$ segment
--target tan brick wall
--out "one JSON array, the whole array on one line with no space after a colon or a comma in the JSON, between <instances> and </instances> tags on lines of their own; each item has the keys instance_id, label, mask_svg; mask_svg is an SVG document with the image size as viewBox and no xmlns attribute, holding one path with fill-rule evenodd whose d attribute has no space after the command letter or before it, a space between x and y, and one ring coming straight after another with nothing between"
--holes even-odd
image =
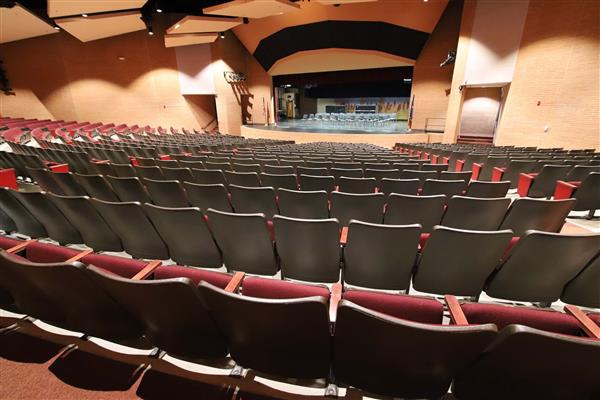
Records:
<instances>
[{"instance_id":1,"label":"tan brick wall","mask_svg":"<svg viewBox=\"0 0 600 400\"><path fill-rule=\"evenodd\" d=\"M531 0L519 51L514 75L496 136L496 144L572 148L600 148L600 0ZM549 126L549 131L544 133L544 126Z\"/></svg>"},{"instance_id":2,"label":"tan brick wall","mask_svg":"<svg viewBox=\"0 0 600 400\"><path fill-rule=\"evenodd\" d=\"M413 77L412 93L415 97L415 104L413 114L412 129L425 129L426 118L445 118L448 104L448 96L447 92L450 88L453 70L453 65L440 68L439 64L445 59L449 50L456 50L460 23L462 2L454 1L449 3L437 26L430 36L428 41L416 62Z\"/></svg>"}]
</instances>

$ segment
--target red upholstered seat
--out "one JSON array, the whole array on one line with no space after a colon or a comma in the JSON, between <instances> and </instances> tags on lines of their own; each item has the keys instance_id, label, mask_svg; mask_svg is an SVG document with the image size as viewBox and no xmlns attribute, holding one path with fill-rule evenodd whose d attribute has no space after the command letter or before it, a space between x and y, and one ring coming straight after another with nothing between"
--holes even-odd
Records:
<instances>
[{"instance_id":1,"label":"red upholstered seat","mask_svg":"<svg viewBox=\"0 0 600 400\"><path fill-rule=\"evenodd\" d=\"M33 242L26 247L26 257L30 262L45 263L58 263L63 262L80 253L79 250L69 248L46 243L37 242Z\"/></svg>"},{"instance_id":2,"label":"red upholstered seat","mask_svg":"<svg viewBox=\"0 0 600 400\"><path fill-rule=\"evenodd\" d=\"M310 285L295 283L274 279L253 277L244 279L243 286L243 295L254 297L276 299L285 299L300 298L316 296L320 296L328 299L330 295L329 290L323 286Z\"/></svg>"},{"instance_id":3,"label":"red upholstered seat","mask_svg":"<svg viewBox=\"0 0 600 400\"><path fill-rule=\"evenodd\" d=\"M417 322L436 324L441 324L443 315L443 305L436 300L406 295L380 293L357 290L351 290L343 293L343 299L347 300L366 308L398 318L405 319Z\"/></svg>"},{"instance_id":4,"label":"red upholstered seat","mask_svg":"<svg viewBox=\"0 0 600 400\"><path fill-rule=\"evenodd\" d=\"M5 249L5 250L13 247L23 242L20 240L9 238L4 236L0 236L0 248Z\"/></svg>"},{"instance_id":5,"label":"red upholstered seat","mask_svg":"<svg viewBox=\"0 0 600 400\"><path fill-rule=\"evenodd\" d=\"M231 279L231 275L213 271L209 271L191 267L187 267L175 265L164 265L157 268L154 273L154 279L166 279L184 277L188 278L193 281L197 285L201 280L223 289L225 288Z\"/></svg>"},{"instance_id":6,"label":"red upholstered seat","mask_svg":"<svg viewBox=\"0 0 600 400\"><path fill-rule=\"evenodd\" d=\"M542 310L525 307L517 307L492 304L468 303L461 306L467 319L470 324L477 324L492 323L496 324L499 330L511 324L519 324L542 330L558 333L572 335L578 335L580 332L580 326L575 318L569 315L560 312L548 310Z\"/></svg>"},{"instance_id":7,"label":"red upholstered seat","mask_svg":"<svg viewBox=\"0 0 600 400\"><path fill-rule=\"evenodd\" d=\"M29 261L27 259L23 257L18 255L19 254L14 254L8 253L8 255L9 257L14 259L20 262L25 262Z\"/></svg>"},{"instance_id":8,"label":"red upholstered seat","mask_svg":"<svg viewBox=\"0 0 600 400\"><path fill-rule=\"evenodd\" d=\"M147 261L136 260L123 257L100 254L91 254L84 257L79 261L87 265L93 265L126 278L130 278L135 275L147 265Z\"/></svg>"}]
</instances>

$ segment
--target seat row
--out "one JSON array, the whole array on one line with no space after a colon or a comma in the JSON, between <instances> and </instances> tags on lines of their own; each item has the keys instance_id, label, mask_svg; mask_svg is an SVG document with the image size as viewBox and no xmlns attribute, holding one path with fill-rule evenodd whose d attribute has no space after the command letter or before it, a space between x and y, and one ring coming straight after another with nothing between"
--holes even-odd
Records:
<instances>
[{"instance_id":1,"label":"seat row","mask_svg":"<svg viewBox=\"0 0 600 400\"><path fill-rule=\"evenodd\" d=\"M512 230L478 231L434 226L431 234L424 234L420 224L385 225L349 220L344 229L336 219L300 219L274 215L272 224L261 214L236 214L209 209L205 215L197 208L166 208L148 204L106 202L85 197L67 197L37 193L21 193L3 190L0 195L3 208L16 225L19 233L38 238L49 237L61 243L84 244L97 251L125 251L135 258L144 259L172 260L180 264L208 268L225 267L229 270L272 276L281 271L282 277L313 282L338 282L342 268L344 281L351 285L390 290L408 290L411 279L415 290L478 297L506 252L515 256L506 259L509 266L495 278L508 274L506 287L489 295L523 301L551 302L558 299L563 287L583 269L592 257L600 251L600 235L573 237L552 233L525 233L519 241ZM525 284L523 274L530 270L532 287ZM547 283L543 288L535 288L541 275ZM518 294L510 289L518 281L522 281ZM518 212L512 216L519 224ZM472 248L477 248L478 252L468 252ZM545 293L538 298L534 293ZM463 282L469 276L470 283Z\"/></svg>"},{"instance_id":2,"label":"seat row","mask_svg":"<svg viewBox=\"0 0 600 400\"><path fill-rule=\"evenodd\" d=\"M304 398L285 390L308 380L313 389L303 388L315 395L352 398L352 394L416 398L442 398L450 389L461 400L529 399L538 396L545 399L592 398L600 391L596 368L600 353L599 313L586 314L579 309L567 305L566 313L520 307L458 302L453 296L445 296L452 325L443 325L444 305L435 299L352 290L333 289L235 274L207 273L190 279L177 267L161 266L145 267L133 277L124 277L113 270L71 261L73 257L50 264L41 264L26 247L25 258L14 254L13 248L0 252L0 307L23 314L30 318L0 319L5 331L16 330L35 335L41 330L29 321L35 319L86 335L51 337L90 350L96 348L87 338L96 337L130 346L149 342L155 348L149 356L125 355L114 350L102 354L134 364L148 364L155 370L173 372L173 364L177 359L212 367L184 373L187 378L262 394L279 394L287 398ZM275 390L266 388L275 380L285 382L291 379L297 384ZM143 279L153 272L155 279ZM546 379L561 374L561 379Z\"/></svg>"}]
</instances>

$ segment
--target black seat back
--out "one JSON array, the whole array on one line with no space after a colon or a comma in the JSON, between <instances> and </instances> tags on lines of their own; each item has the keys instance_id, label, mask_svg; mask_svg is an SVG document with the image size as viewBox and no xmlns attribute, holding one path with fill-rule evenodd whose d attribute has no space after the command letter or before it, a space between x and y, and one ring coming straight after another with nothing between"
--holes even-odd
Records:
<instances>
[{"instance_id":1,"label":"black seat back","mask_svg":"<svg viewBox=\"0 0 600 400\"><path fill-rule=\"evenodd\" d=\"M277 189L278 202L281 215L294 218L309 219L324 219L329 218L329 214L328 195L326 191L301 191L282 189Z\"/></svg>"},{"instance_id":2,"label":"black seat back","mask_svg":"<svg viewBox=\"0 0 600 400\"><path fill-rule=\"evenodd\" d=\"M154 204L164 207L189 207L190 205L185 192L180 182L175 180L161 180L143 179L143 182Z\"/></svg>"},{"instance_id":3,"label":"black seat back","mask_svg":"<svg viewBox=\"0 0 600 400\"><path fill-rule=\"evenodd\" d=\"M151 202L151 198L138 177L119 177L107 176L105 177L110 184L120 201L125 202L138 202L142 203Z\"/></svg>"},{"instance_id":4,"label":"black seat back","mask_svg":"<svg viewBox=\"0 0 600 400\"><path fill-rule=\"evenodd\" d=\"M573 208L576 202L574 199L556 200L550 200L527 198L517 198L512 203L499 229L512 229L516 237L524 235L527 230L537 230L549 232L559 232L562 228L569 213Z\"/></svg>"},{"instance_id":5,"label":"black seat back","mask_svg":"<svg viewBox=\"0 0 600 400\"><path fill-rule=\"evenodd\" d=\"M444 215L440 224L448 227L460 229L490 231L497 230L510 204L510 198L497 198L493 199L483 198L475 198L459 196L454 196L448 202L448 207Z\"/></svg>"},{"instance_id":6,"label":"black seat back","mask_svg":"<svg viewBox=\"0 0 600 400\"><path fill-rule=\"evenodd\" d=\"M385 224L399 225L418 224L422 225L422 231L426 233L431 231L434 226L440 223L447 197L443 195L429 196L416 196L400 194L392 194L388 196L386 211L384 219Z\"/></svg>"},{"instance_id":7,"label":"black seat back","mask_svg":"<svg viewBox=\"0 0 600 400\"><path fill-rule=\"evenodd\" d=\"M42 223L19 201L11 194L12 190L5 187L0 187L0 203L3 213L12 220L18 233L34 238L39 238L48 236L48 234ZM12 227L10 223L8 227Z\"/></svg>"},{"instance_id":8,"label":"black seat back","mask_svg":"<svg viewBox=\"0 0 600 400\"><path fill-rule=\"evenodd\" d=\"M232 208L226 187L222 184L197 184L184 181L183 186L185 189L187 197L192 206L205 210L212 208L219 211L232 212Z\"/></svg>"},{"instance_id":9,"label":"black seat back","mask_svg":"<svg viewBox=\"0 0 600 400\"><path fill-rule=\"evenodd\" d=\"M269 220L274 215L279 213L274 191L273 187L245 187L234 185L230 185L229 188L232 204L236 212L248 214L257 213L264 213Z\"/></svg>"},{"instance_id":10,"label":"black seat back","mask_svg":"<svg viewBox=\"0 0 600 400\"><path fill-rule=\"evenodd\" d=\"M409 286L412 272L416 259L421 225L384 225L367 223L353 220L349 223L347 241L344 251L344 281L349 284L369 288L391 290L407 290Z\"/></svg>"},{"instance_id":11,"label":"black seat back","mask_svg":"<svg viewBox=\"0 0 600 400\"><path fill-rule=\"evenodd\" d=\"M351 219L373 223L381 223L383 219L383 209L385 201L385 195L382 193L359 194L353 193L331 192L331 209L330 213L333 218L337 218L342 226L347 226Z\"/></svg>"}]
</instances>

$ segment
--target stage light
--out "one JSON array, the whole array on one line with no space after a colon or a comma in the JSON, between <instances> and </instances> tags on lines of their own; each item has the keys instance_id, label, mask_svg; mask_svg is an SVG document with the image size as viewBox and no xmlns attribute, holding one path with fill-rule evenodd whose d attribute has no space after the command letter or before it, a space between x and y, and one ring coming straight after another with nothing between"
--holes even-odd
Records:
<instances>
[{"instance_id":1,"label":"stage light","mask_svg":"<svg viewBox=\"0 0 600 400\"><path fill-rule=\"evenodd\" d=\"M451 50L448 53L447 57L440 65L440 67L443 67L447 65L453 64L455 60L456 56L456 52Z\"/></svg>"},{"instance_id":2,"label":"stage light","mask_svg":"<svg viewBox=\"0 0 600 400\"><path fill-rule=\"evenodd\" d=\"M223 39L225 38L225 33L223 32L221 32L219 36L222 40Z\"/></svg>"},{"instance_id":3,"label":"stage light","mask_svg":"<svg viewBox=\"0 0 600 400\"><path fill-rule=\"evenodd\" d=\"M53 28L58 31L62 30L61 29L58 25L54 25Z\"/></svg>"},{"instance_id":4,"label":"stage light","mask_svg":"<svg viewBox=\"0 0 600 400\"><path fill-rule=\"evenodd\" d=\"M153 29L154 28L150 27L148 29L148 35L153 36L154 34Z\"/></svg>"},{"instance_id":5,"label":"stage light","mask_svg":"<svg viewBox=\"0 0 600 400\"><path fill-rule=\"evenodd\" d=\"M156 10L157 13L161 13L164 11L162 9L158 8Z\"/></svg>"}]
</instances>

